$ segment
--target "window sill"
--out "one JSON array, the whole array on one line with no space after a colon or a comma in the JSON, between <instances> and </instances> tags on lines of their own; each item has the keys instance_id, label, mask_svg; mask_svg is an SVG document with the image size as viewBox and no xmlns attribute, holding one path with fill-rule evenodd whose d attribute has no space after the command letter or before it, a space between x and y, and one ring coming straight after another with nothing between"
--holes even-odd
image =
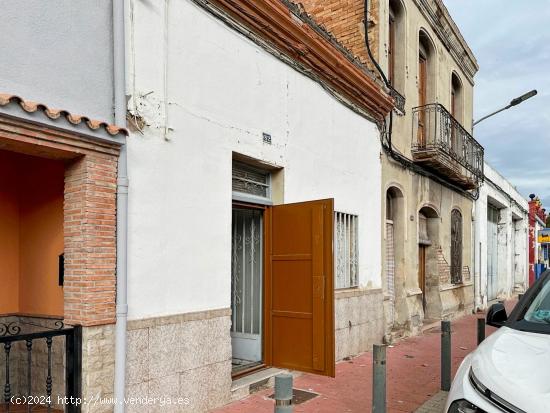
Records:
<instances>
[{"instance_id":1,"label":"window sill","mask_svg":"<svg viewBox=\"0 0 550 413\"><path fill-rule=\"evenodd\" d=\"M473 286L473 282L469 281L469 282L457 284L448 284L441 286L440 287L440 291L446 291L451 290L468 287Z\"/></svg>"},{"instance_id":2,"label":"window sill","mask_svg":"<svg viewBox=\"0 0 550 413\"><path fill-rule=\"evenodd\" d=\"M355 287L338 289L335 289L335 299L342 299L361 296L373 294L382 293L381 288L361 288L359 286Z\"/></svg>"}]
</instances>

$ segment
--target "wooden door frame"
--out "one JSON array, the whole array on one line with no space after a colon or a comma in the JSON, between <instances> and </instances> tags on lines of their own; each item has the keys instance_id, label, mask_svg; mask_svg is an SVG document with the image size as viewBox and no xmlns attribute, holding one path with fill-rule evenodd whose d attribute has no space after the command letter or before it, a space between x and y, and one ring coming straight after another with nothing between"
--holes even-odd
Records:
<instances>
[{"instance_id":1,"label":"wooden door frame","mask_svg":"<svg viewBox=\"0 0 550 413\"><path fill-rule=\"evenodd\" d=\"M418 273L418 277L419 287L422 292L422 298L423 310L425 313L427 308L426 291L426 262L427 250L428 246L424 244L418 244L419 268Z\"/></svg>"},{"instance_id":2,"label":"wooden door frame","mask_svg":"<svg viewBox=\"0 0 550 413\"><path fill-rule=\"evenodd\" d=\"M427 103L427 82L428 60L422 51L419 51L418 58L418 97L419 99L418 106L421 107L425 106ZM418 123L419 121L418 129L417 144L422 147L425 147L427 142L426 135L426 114L425 109L420 109L418 113Z\"/></svg>"},{"instance_id":3,"label":"wooden door frame","mask_svg":"<svg viewBox=\"0 0 550 413\"><path fill-rule=\"evenodd\" d=\"M388 48L388 78L391 85L395 88L395 68L396 58L395 54L396 34L396 19L390 7L389 19Z\"/></svg>"}]
</instances>

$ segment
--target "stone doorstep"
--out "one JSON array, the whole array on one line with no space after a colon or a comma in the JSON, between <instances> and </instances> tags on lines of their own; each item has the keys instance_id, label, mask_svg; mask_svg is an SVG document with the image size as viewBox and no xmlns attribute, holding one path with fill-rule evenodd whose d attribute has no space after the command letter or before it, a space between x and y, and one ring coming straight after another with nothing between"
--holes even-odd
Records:
<instances>
[{"instance_id":1,"label":"stone doorstep","mask_svg":"<svg viewBox=\"0 0 550 413\"><path fill-rule=\"evenodd\" d=\"M231 401L235 401L240 400L254 393L267 388L272 388L274 385L274 377L281 373L289 373L289 371L276 368L266 368L240 378L233 381L231 387ZM299 373L291 372L295 378L299 375Z\"/></svg>"}]
</instances>

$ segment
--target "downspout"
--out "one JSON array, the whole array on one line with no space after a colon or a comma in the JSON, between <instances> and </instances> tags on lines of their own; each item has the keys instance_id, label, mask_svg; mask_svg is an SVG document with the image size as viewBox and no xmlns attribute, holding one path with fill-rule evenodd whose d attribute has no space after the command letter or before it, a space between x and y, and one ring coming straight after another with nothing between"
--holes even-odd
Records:
<instances>
[{"instance_id":1,"label":"downspout","mask_svg":"<svg viewBox=\"0 0 550 413\"><path fill-rule=\"evenodd\" d=\"M116 316L115 339L115 362L114 395L116 402L114 408L115 413L125 413L125 405L123 401L125 397L126 366L127 318L128 311L127 298L127 244L128 222L128 190L129 184L127 168L127 146L126 141L120 148L118 167L117 192L117 233L116 276L117 280L116 287ZM114 92L114 104L115 124L121 126L126 124L126 116L127 108L125 92L125 29L124 25L125 13L125 0L112 0L113 12L113 58Z\"/></svg>"}]
</instances>

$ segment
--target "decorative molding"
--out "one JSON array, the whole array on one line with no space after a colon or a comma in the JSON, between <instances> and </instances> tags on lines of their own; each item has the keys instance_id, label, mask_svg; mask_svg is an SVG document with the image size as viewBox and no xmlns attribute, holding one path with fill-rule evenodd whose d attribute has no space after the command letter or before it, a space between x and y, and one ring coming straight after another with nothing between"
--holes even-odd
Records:
<instances>
[{"instance_id":1,"label":"decorative molding","mask_svg":"<svg viewBox=\"0 0 550 413\"><path fill-rule=\"evenodd\" d=\"M277 56L300 66L302 72L310 76L361 112L380 122L394 108L394 100L382 84L377 80L369 69L337 42L337 40L308 16L301 7L287 0L192 0L197 4L219 18L226 16L246 29L240 32L250 37L258 37L282 56Z\"/></svg>"},{"instance_id":2,"label":"decorative molding","mask_svg":"<svg viewBox=\"0 0 550 413\"><path fill-rule=\"evenodd\" d=\"M449 13L442 0L415 0L417 6L424 16L442 43L449 52L463 72L466 74L470 83L474 84L473 79L479 68L476 58Z\"/></svg>"},{"instance_id":3,"label":"decorative molding","mask_svg":"<svg viewBox=\"0 0 550 413\"><path fill-rule=\"evenodd\" d=\"M370 295L382 294L382 288L362 288L356 287L354 288L350 288L335 290L335 300L344 299L348 298L355 297Z\"/></svg>"},{"instance_id":4,"label":"decorative molding","mask_svg":"<svg viewBox=\"0 0 550 413\"><path fill-rule=\"evenodd\" d=\"M441 292L446 291L463 288L473 286L473 282L465 282L467 283L455 284L449 284L440 286L440 290Z\"/></svg>"}]
</instances>

